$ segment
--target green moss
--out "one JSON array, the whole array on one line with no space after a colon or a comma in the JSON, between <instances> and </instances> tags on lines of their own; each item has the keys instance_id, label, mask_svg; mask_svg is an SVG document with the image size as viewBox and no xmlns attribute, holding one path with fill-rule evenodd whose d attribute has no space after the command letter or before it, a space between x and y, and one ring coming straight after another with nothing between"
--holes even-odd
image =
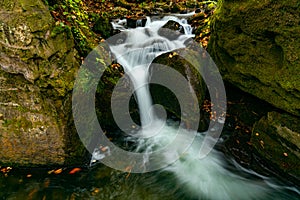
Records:
<instances>
[{"instance_id":1,"label":"green moss","mask_svg":"<svg viewBox=\"0 0 300 200\"><path fill-rule=\"evenodd\" d=\"M299 29L300 17L296 13L300 12L300 8L295 6L297 1L283 1L277 2L267 0L263 1L241 1L237 3L234 1L225 1L217 11L212 24L212 34L208 49L211 55L223 74L224 79L234 84L238 87L278 107L296 115L300 116L300 81L295 74L300 74L300 40Z\"/></svg>"},{"instance_id":2,"label":"green moss","mask_svg":"<svg viewBox=\"0 0 300 200\"><path fill-rule=\"evenodd\" d=\"M107 38L111 36L112 34L112 30L113 28L110 22L108 17L106 16L104 17L100 16L96 16L98 17L94 17L96 18L94 22L93 30L95 33L99 33L102 37L106 39Z\"/></svg>"}]
</instances>

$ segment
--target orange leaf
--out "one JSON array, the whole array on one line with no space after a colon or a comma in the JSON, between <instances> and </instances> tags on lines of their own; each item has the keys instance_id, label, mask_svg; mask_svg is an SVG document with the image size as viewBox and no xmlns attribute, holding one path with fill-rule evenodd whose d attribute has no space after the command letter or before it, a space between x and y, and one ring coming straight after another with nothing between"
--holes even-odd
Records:
<instances>
[{"instance_id":1,"label":"orange leaf","mask_svg":"<svg viewBox=\"0 0 300 200\"><path fill-rule=\"evenodd\" d=\"M76 168L72 169L69 173L70 174L74 174L82 170L80 169L82 168Z\"/></svg>"},{"instance_id":2,"label":"orange leaf","mask_svg":"<svg viewBox=\"0 0 300 200\"><path fill-rule=\"evenodd\" d=\"M63 171L61 167L60 169L58 169L53 172L54 174L58 174L63 173L61 172Z\"/></svg>"}]
</instances>

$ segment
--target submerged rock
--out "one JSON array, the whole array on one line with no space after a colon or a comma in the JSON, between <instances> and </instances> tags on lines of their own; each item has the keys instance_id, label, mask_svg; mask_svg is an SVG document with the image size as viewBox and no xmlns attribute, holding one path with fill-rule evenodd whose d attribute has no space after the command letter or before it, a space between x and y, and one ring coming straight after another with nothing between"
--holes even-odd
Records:
<instances>
[{"instance_id":1,"label":"submerged rock","mask_svg":"<svg viewBox=\"0 0 300 200\"><path fill-rule=\"evenodd\" d=\"M298 1L294 0L290 1L273 1L269 0L261 2L248 1L244 0L239 2L231 1L224 1L221 7L216 13L214 18L212 34L209 47L209 52L220 69L224 79L235 85L241 89L258 97L290 113L300 116L300 81L299 77L300 71L300 17L299 15L300 9Z\"/></svg>"},{"instance_id":2,"label":"submerged rock","mask_svg":"<svg viewBox=\"0 0 300 200\"><path fill-rule=\"evenodd\" d=\"M267 116L260 119L254 126L251 138L251 142L255 149L257 150L258 154L268 161L272 166L283 171L287 173L298 180L300 179L300 132L299 134L300 126L300 121L299 117L292 116L288 114L281 114L277 112L269 112Z\"/></svg>"},{"instance_id":3,"label":"submerged rock","mask_svg":"<svg viewBox=\"0 0 300 200\"><path fill-rule=\"evenodd\" d=\"M71 94L76 72L79 67L79 63L76 59L77 52L74 47L74 43L72 35L69 29L61 25L56 26L47 8L40 0L36 1L31 0L27 1L19 0L13 2L5 0L0 2L0 112L2 116L0 123L0 163L20 165L58 165L79 162L78 157L82 156L83 149L78 139L77 134L71 125Z\"/></svg>"}]
</instances>

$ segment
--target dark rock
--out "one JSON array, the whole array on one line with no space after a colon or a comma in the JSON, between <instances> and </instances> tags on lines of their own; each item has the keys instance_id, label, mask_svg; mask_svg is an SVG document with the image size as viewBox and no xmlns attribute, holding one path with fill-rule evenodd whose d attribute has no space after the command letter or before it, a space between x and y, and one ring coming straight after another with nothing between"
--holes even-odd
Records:
<instances>
[{"instance_id":1,"label":"dark rock","mask_svg":"<svg viewBox=\"0 0 300 200\"><path fill-rule=\"evenodd\" d=\"M259 155L268 161L272 166L277 168L293 177L299 181L300 179L300 132L299 134L300 126L300 118L287 114L281 114L277 112L271 112L266 116L259 120L255 125L252 133L251 142L253 146L256 150Z\"/></svg>"},{"instance_id":2,"label":"dark rock","mask_svg":"<svg viewBox=\"0 0 300 200\"><path fill-rule=\"evenodd\" d=\"M180 11L180 14L187 14L188 12L188 10L184 10Z\"/></svg>"},{"instance_id":3,"label":"dark rock","mask_svg":"<svg viewBox=\"0 0 300 200\"><path fill-rule=\"evenodd\" d=\"M176 40L180 35L184 34L184 29L179 23L172 20L169 20L164 26L158 30L158 34L161 36L168 38L170 40Z\"/></svg>"},{"instance_id":4,"label":"dark rock","mask_svg":"<svg viewBox=\"0 0 300 200\"><path fill-rule=\"evenodd\" d=\"M126 18L127 22L127 27L129 28L144 27L147 21L146 17L128 17Z\"/></svg>"},{"instance_id":5,"label":"dark rock","mask_svg":"<svg viewBox=\"0 0 300 200\"><path fill-rule=\"evenodd\" d=\"M198 8L195 10L195 13L198 13L203 12L202 9Z\"/></svg>"},{"instance_id":6,"label":"dark rock","mask_svg":"<svg viewBox=\"0 0 300 200\"><path fill-rule=\"evenodd\" d=\"M200 107L202 105L205 95L206 87L202 78L200 74L195 67L180 56L176 53L166 53L159 56L152 62L154 63L150 68L151 73L154 77L156 73L158 77L162 71L164 73L164 67L160 68L158 64L170 67L178 72L182 75L188 80L192 87L197 97L198 102ZM194 110L190 110L190 113L186 113L182 115L180 106L191 106L187 109L196 109L191 105L179 105L177 98L170 90L164 87L155 84L150 86L150 89L154 103L164 106L166 110L180 118L187 123L192 123L194 119L192 115ZM173 77L165 77L166 80L175 84L178 83L175 76ZM199 130L205 130L207 123L206 125L204 121L200 120L199 125ZM180 94L175 95L187 96L186 91L182 90ZM192 103L189 99L186 102ZM182 88L179 84L177 88ZM184 52L184 49L181 51Z\"/></svg>"}]
</instances>

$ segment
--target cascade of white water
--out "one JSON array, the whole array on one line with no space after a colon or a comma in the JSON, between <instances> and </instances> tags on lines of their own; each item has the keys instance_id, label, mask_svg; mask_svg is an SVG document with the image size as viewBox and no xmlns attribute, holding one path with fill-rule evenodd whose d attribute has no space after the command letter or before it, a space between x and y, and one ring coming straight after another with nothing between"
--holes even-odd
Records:
<instances>
[{"instance_id":1,"label":"cascade of white water","mask_svg":"<svg viewBox=\"0 0 300 200\"><path fill-rule=\"evenodd\" d=\"M192 29L187 23L186 19L181 20L173 16L169 16L157 21L153 21L148 17L145 27L139 27L135 29L126 29L121 25L125 22L113 23L113 26L123 31L126 36L116 44L110 46L118 61L125 69L125 71L131 79L134 85L136 98L138 103L142 128L142 132L147 135L149 133L147 129L155 130L159 123L152 109L152 101L148 86L149 76L149 67L152 61L159 55L166 52L185 47L184 42L192 36ZM198 150L204 137L202 134L198 134L191 148L174 163L163 170L173 172L181 182L184 185L194 194L199 198L212 199L266 199L275 197L280 187L268 180L266 177L260 176L251 171L238 167L241 173L247 173L257 177L255 180L250 180L228 170L224 168L224 164L220 157L220 153L214 150L206 157L202 160L198 159ZM151 152L170 143L174 138L176 134L175 122L169 122L167 126L161 129L160 134L150 138L136 138L132 139L138 144L136 151L145 153L145 163L148 162L147 153ZM185 35L171 41L168 39L159 35L158 31L168 20L172 20L181 24L184 30ZM177 145L178 149L186 141L191 134L181 135ZM165 160L173 159L172 153L163 155Z\"/></svg>"},{"instance_id":2,"label":"cascade of white water","mask_svg":"<svg viewBox=\"0 0 300 200\"><path fill-rule=\"evenodd\" d=\"M151 22L149 17L146 26L123 31L127 38L119 44L110 46L112 51L115 55L119 63L125 68L125 72L129 75L134 85L136 98L138 103L142 127L144 129L150 128L152 123L156 122L152 107L152 101L148 86L149 72L149 66L158 55L177 49L185 47L184 42L187 39L192 36L191 31L191 27L187 24L186 20L180 20L175 17L165 17L161 20ZM158 34L158 30L170 20L176 21L184 27L185 36L181 36L175 41L171 41L164 37ZM115 23L114 27L118 27Z\"/></svg>"}]
</instances>

